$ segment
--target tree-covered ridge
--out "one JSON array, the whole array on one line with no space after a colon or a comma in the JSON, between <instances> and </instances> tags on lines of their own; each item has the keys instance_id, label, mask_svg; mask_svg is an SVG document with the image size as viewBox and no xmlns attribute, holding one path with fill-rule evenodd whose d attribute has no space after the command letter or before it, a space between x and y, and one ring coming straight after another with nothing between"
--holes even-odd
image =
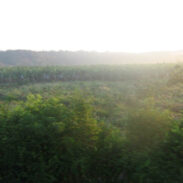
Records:
<instances>
[{"instance_id":1,"label":"tree-covered ridge","mask_svg":"<svg viewBox=\"0 0 183 183\"><path fill-rule=\"evenodd\" d=\"M167 52L163 52L141 53L137 54L133 53L113 52L101 52L73 51L42 51L20 50L8 50L6 51L0 51L0 66L38 66L43 65L41 66L54 65L89 65L108 64L112 65L113 64L126 64L159 63L182 62L183 58L183 51Z\"/></svg>"}]
</instances>

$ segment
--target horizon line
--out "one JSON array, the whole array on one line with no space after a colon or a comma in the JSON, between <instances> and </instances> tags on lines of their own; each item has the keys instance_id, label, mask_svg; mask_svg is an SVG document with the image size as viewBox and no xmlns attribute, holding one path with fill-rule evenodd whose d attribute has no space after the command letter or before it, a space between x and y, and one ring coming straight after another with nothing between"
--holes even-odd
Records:
<instances>
[{"instance_id":1,"label":"horizon line","mask_svg":"<svg viewBox=\"0 0 183 183\"><path fill-rule=\"evenodd\" d=\"M163 53L172 52L183 52L183 49L171 50L162 50L146 51L137 52L133 51L135 52L125 51L112 51L108 50L104 51L92 50L87 50L81 49L75 50L59 49L49 49L49 50L47 49L43 50L45 49L40 50L28 49L22 49L16 48L18 49L0 49L0 52L15 51L23 51L40 52L80 52L97 53L116 53L133 54L138 54L155 53L161 53L165 52Z\"/></svg>"}]
</instances>

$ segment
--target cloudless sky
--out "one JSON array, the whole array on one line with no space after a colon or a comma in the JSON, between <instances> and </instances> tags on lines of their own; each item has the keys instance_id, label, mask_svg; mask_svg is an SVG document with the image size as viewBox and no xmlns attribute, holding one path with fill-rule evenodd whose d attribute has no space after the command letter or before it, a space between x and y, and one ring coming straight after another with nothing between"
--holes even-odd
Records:
<instances>
[{"instance_id":1,"label":"cloudless sky","mask_svg":"<svg viewBox=\"0 0 183 183\"><path fill-rule=\"evenodd\" d=\"M80 50L113 51L136 52L172 50L183 50L183 0L0 0L0 50L13 49L49 50Z\"/></svg>"}]
</instances>

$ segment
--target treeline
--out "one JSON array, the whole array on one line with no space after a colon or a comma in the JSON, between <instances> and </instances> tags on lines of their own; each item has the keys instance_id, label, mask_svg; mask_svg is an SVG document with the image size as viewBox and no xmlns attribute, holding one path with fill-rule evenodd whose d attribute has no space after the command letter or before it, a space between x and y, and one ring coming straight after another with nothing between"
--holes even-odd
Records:
<instances>
[{"instance_id":1,"label":"treeline","mask_svg":"<svg viewBox=\"0 0 183 183\"><path fill-rule=\"evenodd\" d=\"M4 84L9 83L19 83L39 82L62 81L93 81L97 80L106 81L125 81L145 79L153 79L160 78L162 79L167 77L172 66L173 65L169 65L160 64L158 65L134 65L112 66L91 66L63 67L54 66L46 67L6 67L0 68L0 83Z\"/></svg>"},{"instance_id":2,"label":"treeline","mask_svg":"<svg viewBox=\"0 0 183 183\"><path fill-rule=\"evenodd\" d=\"M0 66L36 66L59 65L86 65L109 64L122 64L155 63L163 63L178 62L182 62L183 60L183 52L179 51L175 52L162 52L144 53L138 54L118 52L98 52L76 51L77 52L69 51L41 51L19 50L10 50L6 51L0 51Z\"/></svg>"},{"instance_id":3,"label":"treeline","mask_svg":"<svg viewBox=\"0 0 183 183\"><path fill-rule=\"evenodd\" d=\"M89 102L76 95L65 97L57 97L43 98L39 95L29 95L26 101L14 103L13 107L8 104L0 104L0 182L5 183L20 182L33 183L37 182L52 183L125 183L180 183L183 179L183 134L182 130L183 124L182 119L178 120L173 120L170 113L159 109L150 104L139 109L131 109L121 128L116 126L96 119Z\"/></svg>"}]
</instances>

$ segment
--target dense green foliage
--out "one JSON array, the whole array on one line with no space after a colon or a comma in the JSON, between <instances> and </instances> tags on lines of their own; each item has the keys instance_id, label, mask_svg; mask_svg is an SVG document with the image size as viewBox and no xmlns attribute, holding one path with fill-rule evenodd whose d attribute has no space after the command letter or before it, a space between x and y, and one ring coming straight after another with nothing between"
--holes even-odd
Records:
<instances>
[{"instance_id":1,"label":"dense green foliage","mask_svg":"<svg viewBox=\"0 0 183 183\"><path fill-rule=\"evenodd\" d=\"M21 182L32 183L120 183L181 183L183 180L183 130L182 101L183 85L181 77L174 77L180 75L182 66L162 65L146 66L148 65L134 66L114 67L84 67L72 68L68 67L60 68L53 67L27 68L3 68L0 73L1 77L0 100L0 182L5 183L17 183ZM54 77L58 74L62 73L66 79L57 81ZM49 80L45 80L41 77L46 73L50 74ZM72 79L75 72L78 76L77 79ZM21 81L19 74L24 76L25 80ZM11 80L5 80L8 76L12 78ZM32 77L37 78L32 81Z\"/></svg>"}]
</instances>

